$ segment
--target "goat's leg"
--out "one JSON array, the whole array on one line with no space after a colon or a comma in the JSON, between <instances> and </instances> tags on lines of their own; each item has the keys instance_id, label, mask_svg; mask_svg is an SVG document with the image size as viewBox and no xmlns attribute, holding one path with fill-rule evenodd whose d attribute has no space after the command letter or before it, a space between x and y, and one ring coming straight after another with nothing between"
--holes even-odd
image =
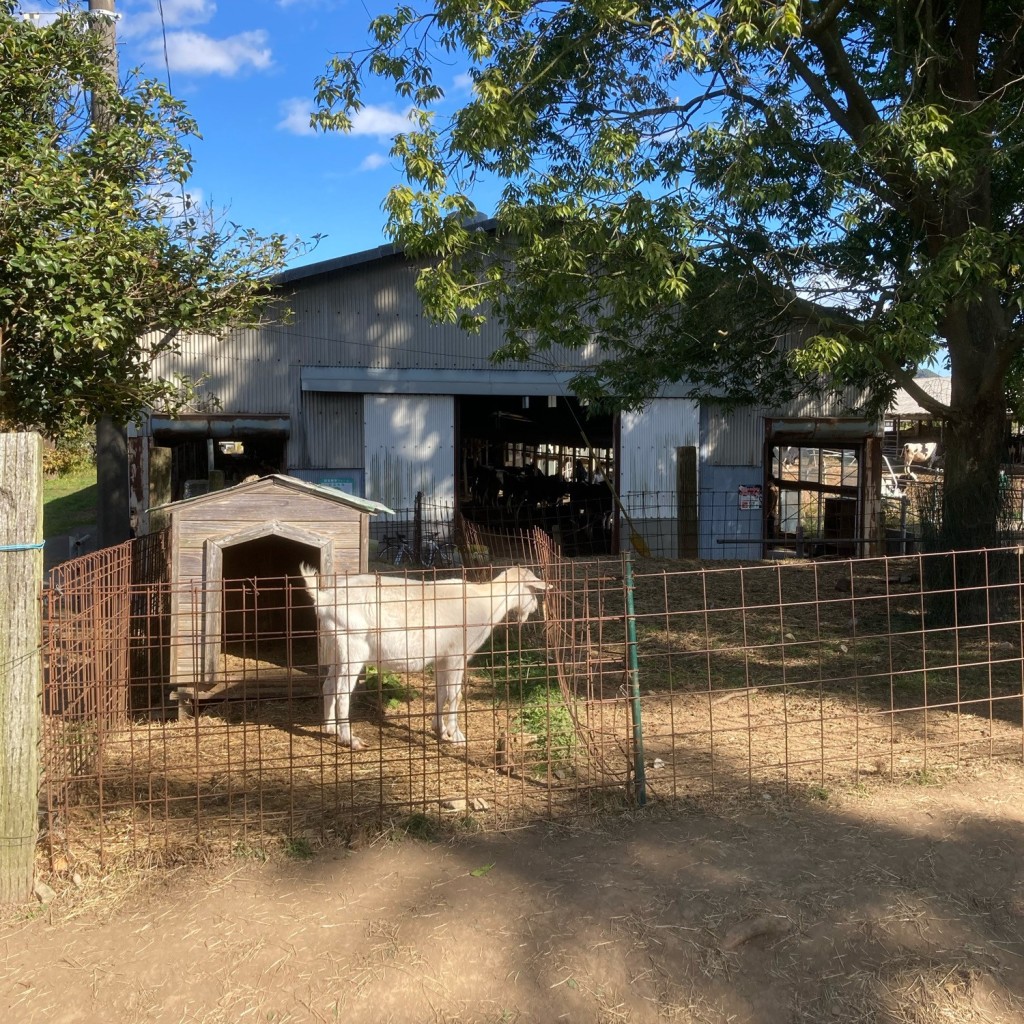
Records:
<instances>
[{"instance_id":1,"label":"goat's leg","mask_svg":"<svg viewBox=\"0 0 1024 1024\"><path fill-rule=\"evenodd\" d=\"M358 657L367 653L345 635L337 634L335 640L335 660L329 671L323 687L324 715L324 728L327 733L335 736L339 744L350 747L354 751L365 749L366 744L352 734L349 721L350 697L355 686L363 663Z\"/></svg>"},{"instance_id":2,"label":"goat's leg","mask_svg":"<svg viewBox=\"0 0 1024 1024\"><path fill-rule=\"evenodd\" d=\"M437 662L434 667L435 685L435 696L436 700L433 724L433 732L439 743L445 739L444 730L444 711L447 689L447 671L441 662Z\"/></svg>"},{"instance_id":3,"label":"goat's leg","mask_svg":"<svg viewBox=\"0 0 1024 1024\"><path fill-rule=\"evenodd\" d=\"M464 670L464 666L460 665L449 673L447 688L447 722L446 733L448 741L459 744L466 744L467 739L459 727L459 710L461 701Z\"/></svg>"},{"instance_id":4,"label":"goat's leg","mask_svg":"<svg viewBox=\"0 0 1024 1024\"><path fill-rule=\"evenodd\" d=\"M365 749L367 744L352 734L349 719L350 697L358 678L359 666L352 671L353 666L347 665L341 671L332 669L323 686L324 710L324 731L334 736L340 745L347 746L356 751Z\"/></svg>"},{"instance_id":5,"label":"goat's leg","mask_svg":"<svg viewBox=\"0 0 1024 1024\"><path fill-rule=\"evenodd\" d=\"M466 738L459 727L458 714L465 666L462 658L438 659L435 665L435 685L437 702L434 723L434 731L439 742L466 743Z\"/></svg>"}]
</instances>

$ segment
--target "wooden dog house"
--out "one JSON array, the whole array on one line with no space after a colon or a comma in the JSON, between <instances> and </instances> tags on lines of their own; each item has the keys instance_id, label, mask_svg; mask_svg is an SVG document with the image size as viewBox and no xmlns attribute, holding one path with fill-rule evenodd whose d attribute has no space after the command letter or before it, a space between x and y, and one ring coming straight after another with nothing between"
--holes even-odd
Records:
<instances>
[{"instance_id":1,"label":"wooden dog house","mask_svg":"<svg viewBox=\"0 0 1024 1024\"><path fill-rule=\"evenodd\" d=\"M276 638L290 650L295 636L316 637L315 613L305 596L294 601L295 592L303 589L298 565L308 561L324 575L368 571L369 515L392 511L379 503L284 475L272 475L152 509L149 527L169 530L170 647L169 673L172 686L187 687L191 698L212 696L234 682L224 656L227 644L270 647Z\"/></svg>"}]
</instances>

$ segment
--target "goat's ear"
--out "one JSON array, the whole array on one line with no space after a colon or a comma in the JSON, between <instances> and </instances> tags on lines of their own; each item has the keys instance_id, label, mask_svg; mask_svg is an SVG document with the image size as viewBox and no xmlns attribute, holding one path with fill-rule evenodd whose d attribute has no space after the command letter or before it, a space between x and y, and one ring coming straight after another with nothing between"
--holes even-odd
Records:
<instances>
[{"instance_id":1,"label":"goat's ear","mask_svg":"<svg viewBox=\"0 0 1024 1024\"><path fill-rule=\"evenodd\" d=\"M553 588L552 584L541 581L530 581L525 585L531 590L540 593L542 593Z\"/></svg>"}]
</instances>

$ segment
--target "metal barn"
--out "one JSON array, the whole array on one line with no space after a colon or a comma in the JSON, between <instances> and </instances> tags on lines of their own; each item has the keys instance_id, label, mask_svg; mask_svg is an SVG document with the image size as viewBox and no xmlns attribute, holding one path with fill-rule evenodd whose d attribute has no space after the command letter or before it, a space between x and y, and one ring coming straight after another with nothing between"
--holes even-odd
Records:
<instances>
[{"instance_id":1,"label":"metal barn","mask_svg":"<svg viewBox=\"0 0 1024 1024\"><path fill-rule=\"evenodd\" d=\"M654 555L756 559L800 551L805 537L826 541L833 554L869 548L877 539L879 425L851 417L844 410L855 403L811 401L778 409L727 409L689 399L686 383L668 386L640 412L595 414L571 393L571 376L598 359L598 351L553 350L541 362L493 365L489 355L503 342L500 323L488 322L477 336L426 319L414 288L418 265L389 246L288 271L278 278L280 321L231 333L226 338L188 337L178 355L159 357L153 372L205 376L209 409L173 418L155 414L142 418L132 438L132 498L139 520L148 508L257 474L283 473L403 510L412 508L417 494L502 525L551 527L552 508L571 516L561 536L571 553L612 551L622 536L639 537ZM537 503L525 474L545 476L551 500ZM516 486L496 484L486 476L494 468L517 476Z\"/></svg>"}]
</instances>

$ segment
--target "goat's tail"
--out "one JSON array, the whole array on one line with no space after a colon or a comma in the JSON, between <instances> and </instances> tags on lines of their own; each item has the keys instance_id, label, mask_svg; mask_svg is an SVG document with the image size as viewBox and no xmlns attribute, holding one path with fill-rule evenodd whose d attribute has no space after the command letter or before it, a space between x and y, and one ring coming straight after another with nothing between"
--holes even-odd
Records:
<instances>
[{"instance_id":1,"label":"goat's tail","mask_svg":"<svg viewBox=\"0 0 1024 1024\"><path fill-rule=\"evenodd\" d=\"M319 577L315 568L307 563L304 562L300 564L300 571L303 577L306 588L309 594L316 603L319 593Z\"/></svg>"}]
</instances>

